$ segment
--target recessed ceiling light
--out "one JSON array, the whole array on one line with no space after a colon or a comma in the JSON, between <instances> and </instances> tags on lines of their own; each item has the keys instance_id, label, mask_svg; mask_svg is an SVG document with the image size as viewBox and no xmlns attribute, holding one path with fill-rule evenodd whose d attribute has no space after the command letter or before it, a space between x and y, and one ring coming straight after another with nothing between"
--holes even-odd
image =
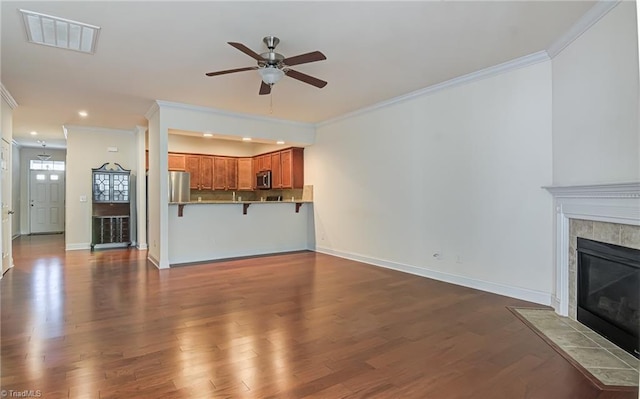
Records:
<instances>
[{"instance_id":1,"label":"recessed ceiling light","mask_svg":"<svg viewBox=\"0 0 640 399\"><path fill-rule=\"evenodd\" d=\"M19 10L23 15L23 19L27 35L28 41L33 43L88 53L93 54L95 51L96 41L101 28L99 27L80 22L69 20L32 11L21 9Z\"/></svg>"},{"instance_id":2,"label":"recessed ceiling light","mask_svg":"<svg viewBox=\"0 0 640 399\"><path fill-rule=\"evenodd\" d=\"M87 117L88 115L89 114L85 111L79 111L78 114L80 117Z\"/></svg>"},{"instance_id":3,"label":"recessed ceiling light","mask_svg":"<svg viewBox=\"0 0 640 399\"><path fill-rule=\"evenodd\" d=\"M29 133L33 136L36 136L38 133L36 131L32 131Z\"/></svg>"},{"instance_id":4,"label":"recessed ceiling light","mask_svg":"<svg viewBox=\"0 0 640 399\"><path fill-rule=\"evenodd\" d=\"M285 144L285 142L281 140L279 140L275 143L279 145Z\"/></svg>"},{"instance_id":5,"label":"recessed ceiling light","mask_svg":"<svg viewBox=\"0 0 640 399\"><path fill-rule=\"evenodd\" d=\"M252 138L248 137L244 137L243 136L242 141L249 142L247 141L252 141Z\"/></svg>"},{"instance_id":6,"label":"recessed ceiling light","mask_svg":"<svg viewBox=\"0 0 640 399\"><path fill-rule=\"evenodd\" d=\"M206 137L213 137L213 134L211 133L204 133L203 136Z\"/></svg>"}]
</instances>

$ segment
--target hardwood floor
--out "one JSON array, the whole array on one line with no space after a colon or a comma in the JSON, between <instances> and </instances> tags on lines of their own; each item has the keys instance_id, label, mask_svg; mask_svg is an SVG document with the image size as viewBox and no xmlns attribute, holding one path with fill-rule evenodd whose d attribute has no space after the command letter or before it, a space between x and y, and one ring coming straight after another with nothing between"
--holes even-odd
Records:
<instances>
[{"instance_id":1,"label":"hardwood floor","mask_svg":"<svg viewBox=\"0 0 640 399\"><path fill-rule=\"evenodd\" d=\"M637 393L599 391L585 377L512 314L505 306L527 306L525 302L311 252L247 259L159 271L145 260L146 252L132 250L64 251L62 235L21 237L14 241L14 266L1 281L1 388L8 391L40 390L44 398L460 398L637 399Z\"/></svg>"}]
</instances>

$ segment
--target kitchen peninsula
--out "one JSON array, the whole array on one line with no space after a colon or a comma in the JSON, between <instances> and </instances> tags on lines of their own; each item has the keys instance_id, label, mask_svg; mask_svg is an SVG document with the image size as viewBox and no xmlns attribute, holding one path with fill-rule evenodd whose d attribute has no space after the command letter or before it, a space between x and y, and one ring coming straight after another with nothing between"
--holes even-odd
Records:
<instances>
[{"instance_id":1,"label":"kitchen peninsula","mask_svg":"<svg viewBox=\"0 0 640 399\"><path fill-rule=\"evenodd\" d=\"M261 201L244 201L240 202L224 201L193 202L184 207L183 215L179 217L179 207L186 204L169 203L169 239L172 244L169 253L170 265L175 266L181 264L194 262L309 249L314 235L312 201L301 201L294 202L290 201L263 202ZM248 205L252 207L245 215L242 209L247 210Z\"/></svg>"},{"instance_id":2,"label":"kitchen peninsula","mask_svg":"<svg viewBox=\"0 0 640 399\"><path fill-rule=\"evenodd\" d=\"M303 187L304 172L303 165L303 148L292 147L257 154L251 157L213 154L199 154L176 152L168 152L168 164L171 171L188 172L191 177L189 194L184 202L169 202L169 241L171 245L169 256L171 266L222 259L309 249L313 234L312 186ZM260 187L262 174L269 177L267 187Z\"/></svg>"}]
</instances>

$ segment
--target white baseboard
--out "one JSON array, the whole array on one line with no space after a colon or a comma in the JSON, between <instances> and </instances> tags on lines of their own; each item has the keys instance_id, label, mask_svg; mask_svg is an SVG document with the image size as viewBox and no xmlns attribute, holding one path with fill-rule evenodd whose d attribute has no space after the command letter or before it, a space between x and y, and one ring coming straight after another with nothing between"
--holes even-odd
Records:
<instances>
[{"instance_id":1,"label":"white baseboard","mask_svg":"<svg viewBox=\"0 0 640 399\"><path fill-rule=\"evenodd\" d=\"M315 251L326 254L373 265L395 270L428 278L484 291L549 306L552 304L552 294L519 287L514 287L492 282L485 281L423 268L369 257L322 247L316 247Z\"/></svg>"},{"instance_id":2,"label":"white baseboard","mask_svg":"<svg viewBox=\"0 0 640 399\"><path fill-rule=\"evenodd\" d=\"M65 246L65 250L67 251L78 250L84 250L91 249L90 243L76 243L74 244L68 244Z\"/></svg>"},{"instance_id":3,"label":"white baseboard","mask_svg":"<svg viewBox=\"0 0 640 399\"><path fill-rule=\"evenodd\" d=\"M148 245L146 244L139 244L136 246L138 250L146 250L148 249Z\"/></svg>"},{"instance_id":4,"label":"white baseboard","mask_svg":"<svg viewBox=\"0 0 640 399\"><path fill-rule=\"evenodd\" d=\"M154 256L148 255L147 259L154 265L159 269L160 269L159 262L153 257Z\"/></svg>"}]
</instances>

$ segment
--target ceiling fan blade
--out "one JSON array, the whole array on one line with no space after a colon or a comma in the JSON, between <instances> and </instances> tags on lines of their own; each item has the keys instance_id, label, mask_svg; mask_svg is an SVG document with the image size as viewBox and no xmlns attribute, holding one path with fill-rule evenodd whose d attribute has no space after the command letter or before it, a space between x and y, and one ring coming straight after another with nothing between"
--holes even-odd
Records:
<instances>
[{"instance_id":1,"label":"ceiling fan blade","mask_svg":"<svg viewBox=\"0 0 640 399\"><path fill-rule=\"evenodd\" d=\"M286 75L293 78L309 84L319 88L324 88L327 84L327 82L311 76L294 70L289 69L286 73Z\"/></svg>"},{"instance_id":2,"label":"ceiling fan blade","mask_svg":"<svg viewBox=\"0 0 640 399\"><path fill-rule=\"evenodd\" d=\"M262 81L261 84L259 92L259 95L265 95L270 94L271 90L271 86Z\"/></svg>"},{"instance_id":3,"label":"ceiling fan blade","mask_svg":"<svg viewBox=\"0 0 640 399\"><path fill-rule=\"evenodd\" d=\"M286 65L291 66L303 64L317 61L326 60L326 56L318 50L313 52L307 53L296 56L291 57L284 59L283 63Z\"/></svg>"},{"instance_id":4,"label":"ceiling fan blade","mask_svg":"<svg viewBox=\"0 0 640 399\"><path fill-rule=\"evenodd\" d=\"M240 43L234 42L228 42L228 44L234 47L244 53L248 55L258 61L264 61L262 57L258 54L244 45Z\"/></svg>"},{"instance_id":5,"label":"ceiling fan blade","mask_svg":"<svg viewBox=\"0 0 640 399\"><path fill-rule=\"evenodd\" d=\"M245 71L258 69L258 67L243 67L245 68L241 68L212 72L206 73L206 76L215 76L232 73Z\"/></svg>"}]
</instances>

